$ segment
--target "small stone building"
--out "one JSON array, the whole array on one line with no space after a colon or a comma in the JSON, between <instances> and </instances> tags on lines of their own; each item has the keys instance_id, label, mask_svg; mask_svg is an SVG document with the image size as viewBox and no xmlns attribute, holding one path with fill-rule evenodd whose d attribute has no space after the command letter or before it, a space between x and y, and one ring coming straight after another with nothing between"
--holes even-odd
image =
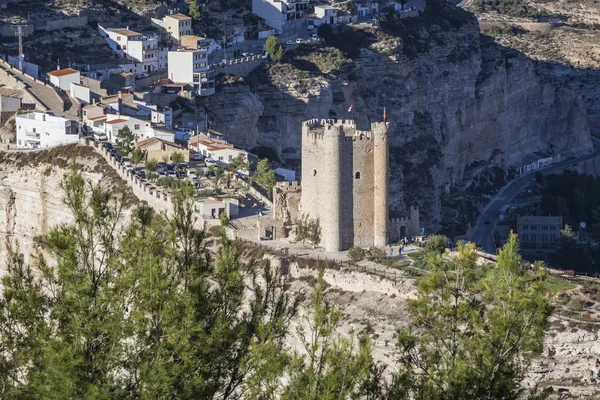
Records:
<instances>
[{"instance_id":1,"label":"small stone building","mask_svg":"<svg viewBox=\"0 0 600 400\"><path fill-rule=\"evenodd\" d=\"M17 89L13 89L5 87L0 87L0 122L3 123L7 120L13 115L22 107L23 91Z\"/></svg>"},{"instance_id":2,"label":"small stone building","mask_svg":"<svg viewBox=\"0 0 600 400\"><path fill-rule=\"evenodd\" d=\"M559 241L563 224L561 216L519 216L517 220L517 231L519 239L520 250L523 255L541 255L555 252Z\"/></svg>"}]
</instances>

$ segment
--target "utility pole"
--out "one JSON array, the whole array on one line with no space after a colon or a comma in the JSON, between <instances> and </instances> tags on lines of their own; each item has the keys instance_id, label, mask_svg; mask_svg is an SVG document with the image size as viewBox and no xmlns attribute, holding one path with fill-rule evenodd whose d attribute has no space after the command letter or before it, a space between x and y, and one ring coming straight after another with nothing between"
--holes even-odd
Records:
<instances>
[{"instance_id":1,"label":"utility pole","mask_svg":"<svg viewBox=\"0 0 600 400\"><path fill-rule=\"evenodd\" d=\"M19 54L18 56L19 60L19 70L23 72L23 61L24 57L23 48L23 33L22 26L18 24L16 32L14 28L12 28L15 33L15 35L18 39L19 47Z\"/></svg>"}]
</instances>

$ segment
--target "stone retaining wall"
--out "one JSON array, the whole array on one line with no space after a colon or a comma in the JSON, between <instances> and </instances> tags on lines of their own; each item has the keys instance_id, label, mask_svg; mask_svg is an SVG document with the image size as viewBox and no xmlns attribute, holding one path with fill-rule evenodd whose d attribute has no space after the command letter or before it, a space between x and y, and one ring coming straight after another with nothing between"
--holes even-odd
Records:
<instances>
[{"instance_id":1,"label":"stone retaining wall","mask_svg":"<svg viewBox=\"0 0 600 400\"><path fill-rule=\"evenodd\" d=\"M231 75L246 77L250 72L260 65L264 64L267 60L267 56L261 55L256 56L251 56L243 58L236 59L229 61L215 64L214 68L216 74L223 73Z\"/></svg>"},{"instance_id":2,"label":"stone retaining wall","mask_svg":"<svg viewBox=\"0 0 600 400\"><path fill-rule=\"evenodd\" d=\"M131 188L135 196L142 201L144 201L157 212L163 212L170 216L173 211L173 200L171 194L165 191L159 189L146 180L141 179L131 172L126 170L120 163L113 158L109 151L96 142L92 142L86 139L81 139L79 144L86 145L91 145L107 162L112 167L113 167L120 177L126 181ZM200 229L204 226L208 227L221 224L219 219L204 219L200 213L194 212L196 219L195 227Z\"/></svg>"}]
</instances>

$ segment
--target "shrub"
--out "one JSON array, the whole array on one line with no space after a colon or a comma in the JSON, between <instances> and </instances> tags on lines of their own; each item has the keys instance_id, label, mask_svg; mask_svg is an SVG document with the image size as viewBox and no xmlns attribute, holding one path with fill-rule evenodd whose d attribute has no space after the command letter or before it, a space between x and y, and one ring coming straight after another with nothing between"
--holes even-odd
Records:
<instances>
[{"instance_id":1,"label":"shrub","mask_svg":"<svg viewBox=\"0 0 600 400\"><path fill-rule=\"evenodd\" d=\"M366 255L366 251L362 248L357 246L353 246L348 252L348 257L354 262L359 262L365 259Z\"/></svg>"},{"instance_id":2,"label":"shrub","mask_svg":"<svg viewBox=\"0 0 600 400\"><path fill-rule=\"evenodd\" d=\"M435 252L440 254L444 253L446 247L448 243L448 238L443 235L433 235L428 238L425 247L427 251Z\"/></svg>"}]
</instances>

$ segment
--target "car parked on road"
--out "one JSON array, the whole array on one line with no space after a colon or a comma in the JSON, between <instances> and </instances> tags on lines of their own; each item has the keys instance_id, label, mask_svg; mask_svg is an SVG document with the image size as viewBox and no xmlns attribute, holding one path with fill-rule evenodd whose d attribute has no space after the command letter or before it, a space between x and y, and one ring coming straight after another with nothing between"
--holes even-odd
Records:
<instances>
[{"instance_id":1,"label":"car parked on road","mask_svg":"<svg viewBox=\"0 0 600 400\"><path fill-rule=\"evenodd\" d=\"M298 38L295 40L296 44L301 44L305 42L305 39L301 38Z\"/></svg>"},{"instance_id":2,"label":"car parked on road","mask_svg":"<svg viewBox=\"0 0 600 400\"><path fill-rule=\"evenodd\" d=\"M195 161L201 161L203 158L201 154L195 152L191 152L190 156L190 160Z\"/></svg>"},{"instance_id":3,"label":"car parked on road","mask_svg":"<svg viewBox=\"0 0 600 400\"><path fill-rule=\"evenodd\" d=\"M218 161L216 160L210 159L206 159L205 162L207 166L215 166L219 165Z\"/></svg>"},{"instance_id":4,"label":"car parked on road","mask_svg":"<svg viewBox=\"0 0 600 400\"><path fill-rule=\"evenodd\" d=\"M285 43L288 45L293 45L294 43L294 41L290 40L289 40Z\"/></svg>"}]
</instances>

